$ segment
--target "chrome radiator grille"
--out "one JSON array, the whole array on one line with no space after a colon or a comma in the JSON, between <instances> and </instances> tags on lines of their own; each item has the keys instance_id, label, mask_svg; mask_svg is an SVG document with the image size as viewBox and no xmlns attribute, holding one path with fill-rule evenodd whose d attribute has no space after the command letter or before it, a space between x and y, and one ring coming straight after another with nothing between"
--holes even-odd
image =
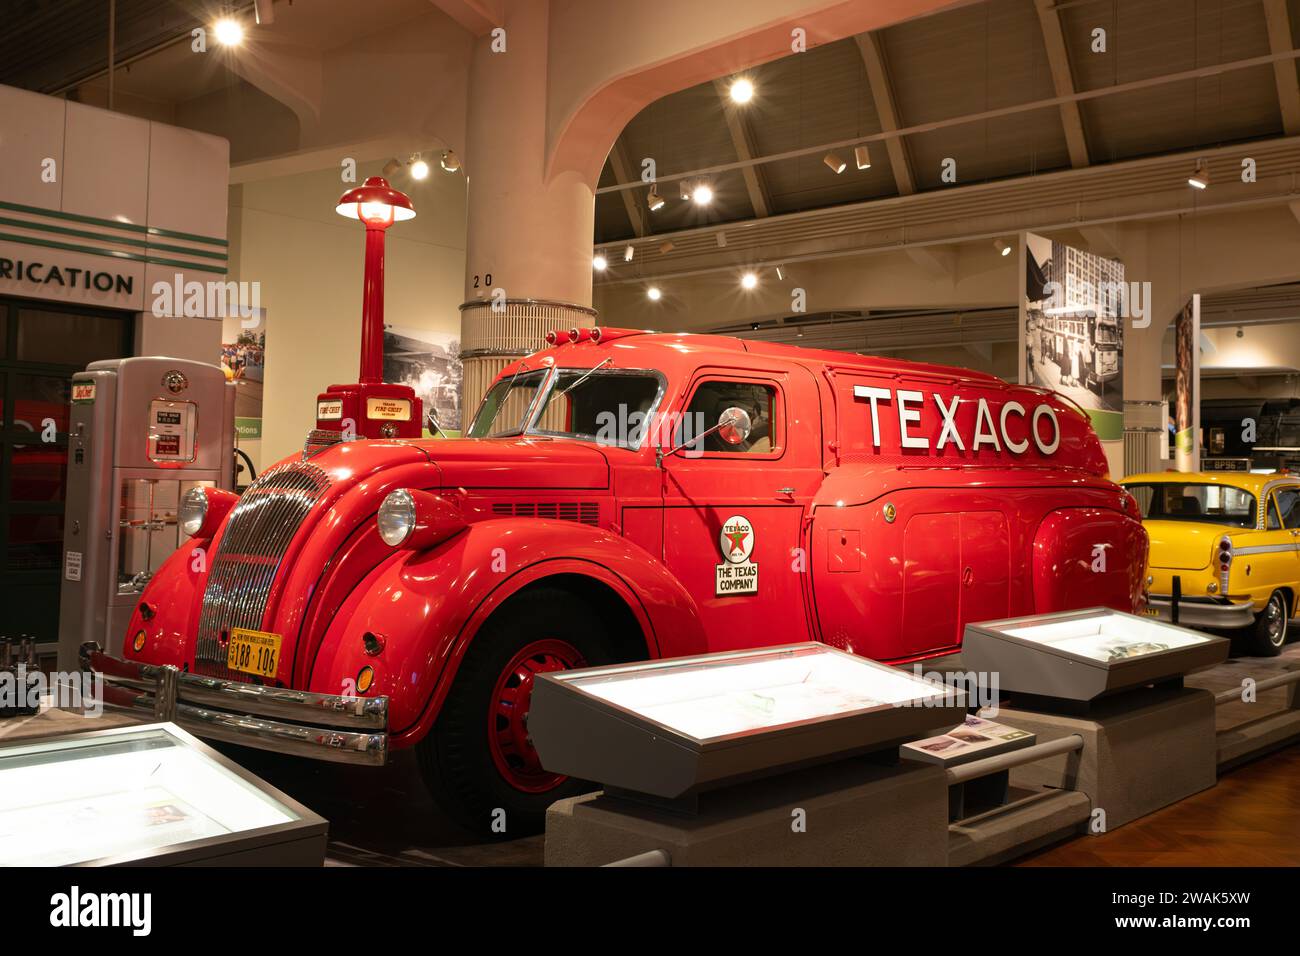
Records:
<instances>
[{"instance_id":1,"label":"chrome radiator grille","mask_svg":"<svg viewBox=\"0 0 1300 956\"><path fill-rule=\"evenodd\" d=\"M201 674L248 681L249 676L226 669L226 641L232 628L260 629L270 592L287 548L310 511L331 484L324 470L307 462L290 462L267 471L250 485L230 515L224 535L211 564L198 627L195 671Z\"/></svg>"}]
</instances>

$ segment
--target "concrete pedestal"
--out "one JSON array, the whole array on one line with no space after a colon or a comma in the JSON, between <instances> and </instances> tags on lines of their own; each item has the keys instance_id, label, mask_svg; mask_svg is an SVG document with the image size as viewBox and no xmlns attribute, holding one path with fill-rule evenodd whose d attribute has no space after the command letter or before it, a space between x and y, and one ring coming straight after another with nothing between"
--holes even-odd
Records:
<instances>
[{"instance_id":1,"label":"concrete pedestal","mask_svg":"<svg viewBox=\"0 0 1300 956\"><path fill-rule=\"evenodd\" d=\"M702 794L697 813L686 815L598 792L556 802L547 812L544 863L548 866L598 866L652 850L666 850L675 866L945 866L948 858L948 789L944 772L939 767L909 763L882 767L857 758ZM796 809L802 810L802 831L796 828Z\"/></svg>"},{"instance_id":2,"label":"concrete pedestal","mask_svg":"<svg viewBox=\"0 0 1300 956\"><path fill-rule=\"evenodd\" d=\"M1189 688L1155 688L1128 693L1096 702L1084 715L1061 715L1000 708L996 720L1037 734L1040 743L1078 733L1084 740L1082 750L1017 767L1011 771L1011 785L1028 788L1047 787L1077 790L1087 795L1094 809L1105 810L1105 828L1110 830L1216 784L1217 746L1214 697L1209 691Z\"/></svg>"}]
</instances>

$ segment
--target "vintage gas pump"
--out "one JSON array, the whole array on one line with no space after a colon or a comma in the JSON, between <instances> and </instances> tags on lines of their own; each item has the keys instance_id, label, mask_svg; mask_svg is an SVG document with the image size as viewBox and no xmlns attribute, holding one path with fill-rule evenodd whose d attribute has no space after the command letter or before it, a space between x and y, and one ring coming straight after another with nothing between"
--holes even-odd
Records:
<instances>
[{"instance_id":1,"label":"vintage gas pump","mask_svg":"<svg viewBox=\"0 0 1300 956\"><path fill-rule=\"evenodd\" d=\"M316 430L309 440L309 444L330 442L352 438L420 438L423 430L422 403L410 386L383 382L384 246L386 229L395 222L415 218L415 213L408 196L392 188L382 177L369 177L363 184L341 196L335 210L345 217L359 219L366 228L362 331L359 379L358 383L330 386L317 399Z\"/></svg>"},{"instance_id":2,"label":"vintage gas pump","mask_svg":"<svg viewBox=\"0 0 1300 956\"><path fill-rule=\"evenodd\" d=\"M166 357L138 357L96 362L73 377L60 609L59 668L76 669L80 644L89 640L118 651L132 612L148 579L181 542L177 510L186 491L197 485L232 487L235 389L219 366Z\"/></svg>"}]
</instances>

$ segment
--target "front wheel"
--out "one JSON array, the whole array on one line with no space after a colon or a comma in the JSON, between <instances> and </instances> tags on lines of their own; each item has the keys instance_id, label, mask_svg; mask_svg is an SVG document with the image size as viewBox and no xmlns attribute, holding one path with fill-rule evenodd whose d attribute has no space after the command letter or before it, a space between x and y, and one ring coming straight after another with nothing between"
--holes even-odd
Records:
<instances>
[{"instance_id":1,"label":"front wheel","mask_svg":"<svg viewBox=\"0 0 1300 956\"><path fill-rule=\"evenodd\" d=\"M1255 623L1248 632L1244 647L1252 656L1270 657L1279 655L1287 639L1289 609L1285 594L1280 591L1274 591L1263 611L1256 615Z\"/></svg>"},{"instance_id":2,"label":"front wheel","mask_svg":"<svg viewBox=\"0 0 1300 956\"><path fill-rule=\"evenodd\" d=\"M479 630L463 660L433 730L416 748L424 780L438 804L463 827L485 835L512 838L540 831L544 823L546 808L555 801L584 791L590 787L542 768L526 726L536 674L611 663L610 640L597 613L570 594L555 588L539 588L511 599Z\"/></svg>"}]
</instances>

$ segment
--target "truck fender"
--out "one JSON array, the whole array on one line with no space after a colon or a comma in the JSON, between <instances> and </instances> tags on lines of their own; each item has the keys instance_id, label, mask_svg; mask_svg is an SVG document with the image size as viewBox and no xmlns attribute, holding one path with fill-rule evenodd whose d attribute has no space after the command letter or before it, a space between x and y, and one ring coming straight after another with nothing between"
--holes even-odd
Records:
<instances>
[{"instance_id":1,"label":"truck fender","mask_svg":"<svg viewBox=\"0 0 1300 956\"><path fill-rule=\"evenodd\" d=\"M638 623L648 657L666 657L701 653L707 648L696 602L660 561L639 546L608 531L560 520L503 518L476 522L454 537L424 552L398 551L375 568L351 593L327 630L311 666L308 688L325 693L344 693L367 665L374 675L366 694L389 696L391 741L396 747L414 744L430 730L468 646L481 626L500 605L522 589L546 579L574 575L604 585L622 601Z\"/></svg>"}]
</instances>

